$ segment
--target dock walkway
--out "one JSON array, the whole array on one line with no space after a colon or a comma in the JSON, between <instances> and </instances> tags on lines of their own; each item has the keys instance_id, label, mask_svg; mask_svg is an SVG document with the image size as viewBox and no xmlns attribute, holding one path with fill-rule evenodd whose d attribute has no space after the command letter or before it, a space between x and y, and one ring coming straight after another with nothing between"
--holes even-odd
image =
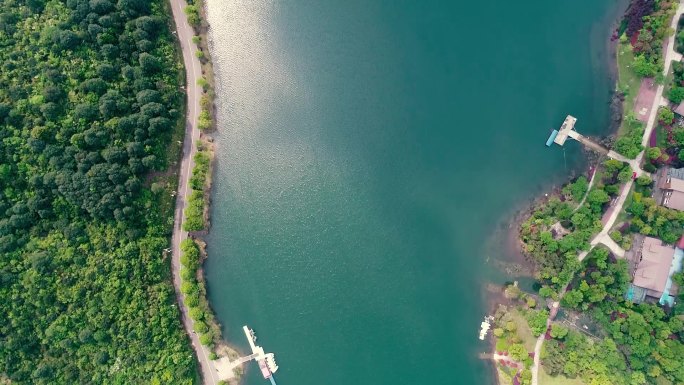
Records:
<instances>
[{"instance_id":1,"label":"dock walkway","mask_svg":"<svg viewBox=\"0 0 684 385\"><path fill-rule=\"evenodd\" d=\"M560 146L564 145L568 138L574 139L589 148L604 155L608 154L609 150L599 144L584 136L575 130L577 119L571 115L567 115L560 129L558 130L553 142Z\"/></svg>"}]
</instances>

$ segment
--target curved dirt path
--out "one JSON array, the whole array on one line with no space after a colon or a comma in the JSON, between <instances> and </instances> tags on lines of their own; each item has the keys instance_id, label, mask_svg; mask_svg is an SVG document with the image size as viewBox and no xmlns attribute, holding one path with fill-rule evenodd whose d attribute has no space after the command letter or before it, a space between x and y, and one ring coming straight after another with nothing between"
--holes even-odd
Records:
<instances>
[{"instance_id":1,"label":"curved dirt path","mask_svg":"<svg viewBox=\"0 0 684 385\"><path fill-rule=\"evenodd\" d=\"M182 226L184 219L183 212L190 193L189 180L194 163L193 158L196 152L196 143L199 139L199 131L196 127L200 110L199 100L202 94L201 88L197 85L197 80L202 77L201 65L195 54L197 47L192 41L194 31L187 21L186 16L183 11L187 4L184 0L170 0L178 40L181 48L186 74L186 92L187 98L186 127L179 174L178 192L174 217L174 225L172 239L172 266L173 282L181 313L182 322L186 332L191 339L192 345L199 362L204 384L217 384L219 380L214 364L209 358L210 351L200 343L198 335L193 331L194 321L189 317L187 308L184 303L185 296L180 292L180 243L188 237L188 233L182 230Z\"/></svg>"}]
</instances>

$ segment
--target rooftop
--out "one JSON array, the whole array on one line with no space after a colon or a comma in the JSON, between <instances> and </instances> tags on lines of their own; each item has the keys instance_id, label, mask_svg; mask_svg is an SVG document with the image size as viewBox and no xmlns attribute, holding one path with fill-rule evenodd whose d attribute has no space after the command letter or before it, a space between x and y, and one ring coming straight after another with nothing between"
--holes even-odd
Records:
<instances>
[{"instance_id":1,"label":"rooftop","mask_svg":"<svg viewBox=\"0 0 684 385\"><path fill-rule=\"evenodd\" d=\"M663 205L669 208L675 209L680 211L684 211L684 192L675 190L670 191L672 192L667 192L665 196L663 201Z\"/></svg>"},{"instance_id":2,"label":"rooftop","mask_svg":"<svg viewBox=\"0 0 684 385\"><path fill-rule=\"evenodd\" d=\"M666 287L670 269L675 253L675 249L671 247L663 245L661 240L647 236L644 240L641 251L641 259L635 272L633 283L636 286L657 292L662 294Z\"/></svg>"},{"instance_id":3,"label":"rooftop","mask_svg":"<svg viewBox=\"0 0 684 385\"><path fill-rule=\"evenodd\" d=\"M684 180L684 168L674 169L675 168L670 168L668 171L668 176L681 180Z\"/></svg>"}]
</instances>

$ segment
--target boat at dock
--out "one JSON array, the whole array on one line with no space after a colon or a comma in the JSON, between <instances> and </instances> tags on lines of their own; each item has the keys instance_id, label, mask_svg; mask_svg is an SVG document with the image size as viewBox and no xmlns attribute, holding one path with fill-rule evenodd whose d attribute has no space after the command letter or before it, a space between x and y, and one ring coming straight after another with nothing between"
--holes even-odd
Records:
<instances>
[{"instance_id":1,"label":"boat at dock","mask_svg":"<svg viewBox=\"0 0 684 385\"><path fill-rule=\"evenodd\" d=\"M273 353L265 353L263 347L255 345L257 338L253 329L249 328L245 325L243 326L243 330L248 340L248 342L252 351L252 358L257 361L258 364L263 377L270 380L272 384L276 384L272 374L279 370L275 362L275 358Z\"/></svg>"}]
</instances>

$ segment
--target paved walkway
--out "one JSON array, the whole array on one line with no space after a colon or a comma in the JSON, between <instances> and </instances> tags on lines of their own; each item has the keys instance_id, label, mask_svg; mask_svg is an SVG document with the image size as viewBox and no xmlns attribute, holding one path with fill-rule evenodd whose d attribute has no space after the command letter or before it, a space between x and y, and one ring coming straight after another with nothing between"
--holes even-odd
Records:
<instances>
[{"instance_id":1,"label":"paved walkway","mask_svg":"<svg viewBox=\"0 0 684 385\"><path fill-rule=\"evenodd\" d=\"M620 154L612 150L610 150L607 155L609 157L613 159L621 161L629 164L631 169L637 174L637 177L644 175L651 177L651 174L643 170L640 166L642 157L637 156L636 160L627 158ZM654 114L657 115L657 112Z\"/></svg>"},{"instance_id":2,"label":"paved walkway","mask_svg":"<svg viewBox=\"0 0 684 385\"><path fill-rule=\"evenodd\" d=\"M170 0L171 6L176 29L175 33L179 40L186 72L187 83L186 88L187 97L186 126L179 177L178 192L174 220L174 226L172 238L172 265L173 281L178 301L181 311L181 317L186 332L191 339L192 345L198 359L204 384L217 384L219 380L218 375L213 363L209 358L210 351L200 343L198 335L193 331L194 321L189 317L187 308L184 302L185 297L180 291L180 244L189 235L181 229L184 218L183 212L190 193L189 180L194 163L193 158L196 151L196 144L199 139L199 129L196 129L200 110L199 100L202 92L196 81L202 77L201 65L195 54L197 47L192 41L194 31L187 22L187 18L183 10L188 4L183 0Z\"/></svg>"},{"instance_id":3,"label":"paved walkway","mask_svg":"<svg viewBox=\"0 0 684 385\"><path fill-rule=\"evenodd\" d=\"M612 251L611 242L613 247L617 246L608 235L610 230L614 224L635 181L629 180L624 187L615 205L615 209L604 226L601 232L592 239L590 250L600 243L606 244ZM653 103L642 140L642 146L647 146L652 131L656 120L658 107L661 105L667 105L667 101L662 96L664 85L658 85L656 96ZM532 385L538 385L538 375L540 360L541 349L544 341L544 333L538 339L535 346L535 354L533 367L531 368L532 376ZM674 36L669 36L667 43L667 48L663 73L667 76L672 60L681 59L681 55L674 52ZM639 168L644 156L644 151L642 151L635 160L629 160L625 158L632 168L639 175L648 174ZM553 303L551 312L547 322L547 327L551 325L559 307L559 303L566 291L567 285L559 295L559 300ZM684 13L684 5L681 0L672 21L671 26L675 31L680 16ZM588 254L588 250L579 254L578 258L581 262ZM624 249L622 255L624 258ZM616 153L614 155L620 155Z\"/></svg>"}]
</instances>

